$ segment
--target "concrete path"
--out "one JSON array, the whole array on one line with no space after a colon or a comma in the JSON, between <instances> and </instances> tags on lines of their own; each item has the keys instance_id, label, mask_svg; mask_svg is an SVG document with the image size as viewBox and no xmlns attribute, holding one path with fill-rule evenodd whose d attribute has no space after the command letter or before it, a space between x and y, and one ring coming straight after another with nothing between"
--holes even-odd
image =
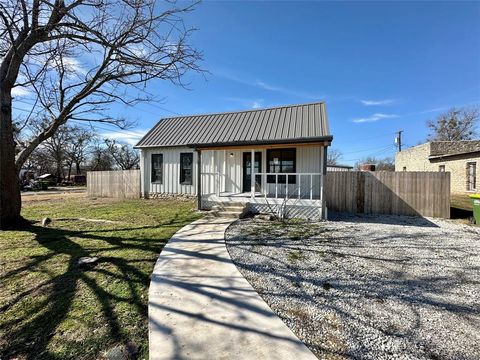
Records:
<instances>
[{"instance_id":1,"label":"concrete path","mask_svg":"<svg viewBox=\"0 0 480 360\"><path fill-rule=\"evenodd\" d=\"M164 248L155 266L149 290L149 334L150 358L154 360L161 359L306 359L317 359L308 349L272 311L240 273L232 262L226 249L224 238L224 233L232 219L201 219L179 230Z\"/></svg>"}]
</instances>

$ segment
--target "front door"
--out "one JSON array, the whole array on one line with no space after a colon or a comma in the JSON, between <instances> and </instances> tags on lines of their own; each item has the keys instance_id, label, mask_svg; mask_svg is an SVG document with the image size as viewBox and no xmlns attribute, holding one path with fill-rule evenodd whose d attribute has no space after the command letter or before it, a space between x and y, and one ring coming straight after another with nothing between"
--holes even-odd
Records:
<instances>
[{"instance_id":1,"label":"front door","mask_svg":"<svg viewBox=\"0 0 480 360\"><path fill-rule=\"evenodd\" d=\"M243 152L243 192L251 192L251 152ZM261 173L262 169L261 165L262 161L261 160L261 152L255 152L254 171L256 173ZM257 192L261 191L261 175L255 175L255 191Z\"/></svg>"}]
</instances>

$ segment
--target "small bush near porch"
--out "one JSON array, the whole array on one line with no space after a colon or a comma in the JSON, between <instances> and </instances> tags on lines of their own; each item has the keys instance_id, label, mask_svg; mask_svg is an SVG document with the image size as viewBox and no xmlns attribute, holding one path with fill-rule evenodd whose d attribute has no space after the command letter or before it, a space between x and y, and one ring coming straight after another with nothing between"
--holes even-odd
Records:
<instances>
[{"instance_id":1,"label":"small bush near porch","mask_svg":"<svg viewBox=\"0 0 480 360\"><path fill-rule=\"evenodd\" d=\"M193 210L194 202L132 200L124 201L102 199L94 200L78 199L58 199L25 203L23 217L36 222L21 231L6 231L0 234L0 358L56 358L89 359L105 357L108 351L112 354L126 351L140 358L148 358L147 310L149 278L158 255L165 243L181 227L198 217ZM82 257L99 257L95 265L81 266L77 260ZM54 221L47 227L42 227L39 221L48 215Z\"/></svg>"}]
</instances>

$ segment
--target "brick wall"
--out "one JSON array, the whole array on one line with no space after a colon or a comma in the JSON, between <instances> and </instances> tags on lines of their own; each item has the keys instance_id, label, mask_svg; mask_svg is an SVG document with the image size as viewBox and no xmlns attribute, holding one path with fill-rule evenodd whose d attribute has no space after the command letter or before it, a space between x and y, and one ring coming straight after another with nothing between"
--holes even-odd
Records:
<instances>
[{"instance_id":1,"label":"brick wall","mask_svg":"<svg viewBox=\"0 0 480 360\"><path fill-rule=\"evenodd\" d=\"M445 166L445 171L451 172L451 193L467 193L467 162L476 162L476 174L477 192L480 192L480 156L474 157L468 155L451 159L428 160L428 156L437 154L431 154L432 146L436 146L435 151L445 151L445 142L436 142L432 143L427 143L407 149L397 154L395 160L395 171L403 171L405 167L407 171L438 171L441 165ZM461 149L461 145L455 149ZM480 147L480 141L477 141L477 142ZM475 142L467 142L473 144ZM466 151L471 151L470 148ZM459 152L460 150L452 152ZM467 143L465 142L458 142L461 143Z\"/></svg>"}]
</instances>

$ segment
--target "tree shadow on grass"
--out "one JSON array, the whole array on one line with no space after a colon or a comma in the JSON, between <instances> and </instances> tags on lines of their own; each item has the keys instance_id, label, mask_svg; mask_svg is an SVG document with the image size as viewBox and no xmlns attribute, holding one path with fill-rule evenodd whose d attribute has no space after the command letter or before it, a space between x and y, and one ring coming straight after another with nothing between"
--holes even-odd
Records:
<instances>
[{"instance_id":1,"label":"tree shadow on grass","mask_svg":"<svg viewBox=\"0 0 480 360\"><path fill-rule=\"evenodd\" d=\"M55 228L46 228L31 224L21 230L34 234L35 240L43 247L51 251L48 254L36 257L23 266L8 273L1 277L2 281L29 271L34 271L47 274L50 278L18 294L0 309L3 314L16 311L16 306L25 300L31 308L22 316L9 316L13 319L4 321L0 328L6 337L2 342L1 358L8 358L16 356L23 356L27 359L50 358L54 356L49 350L49 345L57 331L57 327L67 318L77 296L86 294L78 290L80 286L86 286L94 295L100 313L96 321L101 322L103 317L107 323L108 338L103 345L127 343L130 339L128 332L124 330L118 318L116 307L119 303L125 303L134 308L139 317L145 321L143 337L147 338L147 321L148 311L146 302L142 299L141 288L148 289L150 273L139 270L139 262L148 262L152 269L161 249L168 239L161 234L156 239L137 237L133 238L113 237L109 233L113 231L120 232L132 230L139 230L140 237L143 230L164 227L178 227L186 222L173 217L168 223L153 226L96 230L70 230ZM56 274L49 270L47 262L58 256L67 256L66 270ZM125 281L128 294L120 296L108 290L108 283L114 280ZM89 268L78 267L78 258L98 255L99 260L95 267ZM138 256L131 255L126 259L121 255L115 257L117 250L138 251ZM101 241L106 245L98 247L80 244L82 240L93 241ZM92 356L99 355L94 352L100 350L99 344L92 344L93 350ZM107 283L97 281L100 276L108 278Z\"/></svg>"}]
</instances>

